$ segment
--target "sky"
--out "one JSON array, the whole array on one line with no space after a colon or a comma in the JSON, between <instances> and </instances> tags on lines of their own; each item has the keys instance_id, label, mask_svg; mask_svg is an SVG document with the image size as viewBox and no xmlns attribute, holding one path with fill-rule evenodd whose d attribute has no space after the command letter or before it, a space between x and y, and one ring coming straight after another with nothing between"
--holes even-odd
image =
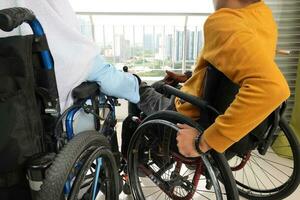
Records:
<instances>
[{"instance_id":1,"label":"sky","mask_svg":"<svg viewBox=\"0 0 300 200\"><path fill-rule=\"evenodd\" d=\"M73 7L76 12L107 12L182 12L186 13L187 12L194 13L213 12L212 0L70 0Z\"/></svg>"}]
</instances>

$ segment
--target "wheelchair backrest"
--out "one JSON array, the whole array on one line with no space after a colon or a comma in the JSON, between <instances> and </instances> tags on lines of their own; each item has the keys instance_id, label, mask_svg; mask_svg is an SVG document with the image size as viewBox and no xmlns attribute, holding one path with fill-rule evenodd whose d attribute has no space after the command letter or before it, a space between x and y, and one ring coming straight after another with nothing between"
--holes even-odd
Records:
<instances>
[{"instance_id":1,"label":"wheelchair backrest","mask_svg":"<svg viewBox=\"0 0 300 200\"><path fill-rule=\"evenodd\" d=\"M10 31L25 22L29 23L32 28L34 34L26 36L16 36L0 38L0 142L0 188L10 187L25 181L26 182L24 171L25 165L29 158L42 152L55 150L56 144L53 138L53 129L59 114L59 101L53 62L47 42L46 37L40 24L31 11L23 8L13 8L11 9L0 10L0 29L6 31Z\"/></svg>"},{"instance_id":2,"label":"wheelchair backrest","mask_svg":"<svg viewBox=\"0 0 300 200\"><path fill-rule=\"evenodd\" d=\"M1 175L17 171L23 166L22 164L31 156L42 151L42 137L41 133L43 132L42 123L39 109L37 105L38 103L35 94L35 85L34 70L32 62L32 52L33 36L14 36L16 37L0 38L0 111L0 159L0 180L5 180ZM4 185L0 184L0 188Z\"/></svg>"},{"instance_id":3,"label":"wheelchair backrest","mask_svg":"<svg viewBox=\"0 0 300 200\"><path fill-rule=\"evenodd\" d=\"M203 90L203 94L202 98L215 108L222 114L223 114L233 101L238 92L240 87L234 83L221 72L219 71L213 66L209 64L207 68L206 77L205 75ZM239 149L241 144L246 143L242 145L249 143L249 136L252 137L250 140L257 140L257 142L262 141L260 140L266 139L271 129L271 127L276 126L277 128L277 120L275 120L275 116L280 115L279 108L271 114L260 124L247 135L248 137L243 138L239 143ZM200 120L204 123L206 127L210 126L215 120L216 116L208 112L204 114L201 114L201 118Z\"/></svg>"},{"instance_id":4,"label":"wheelchair backrest","mask_svg":"<svg viewBox=\"0 0 300 200\"><path fill-rule=\"evenodd\" d=\"M239 90L239 86L226 77L224 74L211 65L208 65L204 81L203 99L208 102L212 106L217 109L220 113L224 113L234 99Z\"/></svg>"}]
</instances>

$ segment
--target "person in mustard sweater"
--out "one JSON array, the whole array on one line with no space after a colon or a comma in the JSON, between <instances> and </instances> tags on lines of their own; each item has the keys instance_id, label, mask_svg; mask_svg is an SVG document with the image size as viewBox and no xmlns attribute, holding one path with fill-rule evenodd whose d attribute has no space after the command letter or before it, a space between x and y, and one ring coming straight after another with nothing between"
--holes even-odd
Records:
<instances>
[{"instance_id":1,"label":"person in mustard sweater","mask_svg":"<svg viewBox=\"0 0 300 200\"><path fill-rule=\"evenodd\" d=\"M198 152L194 146L196 137L200 134L196 129L184 124L177 124L180 129L177 135L177 143L180 153L188 157L195 157L199 156L199 149L203 152L213 149L219 152L223 152L233 144L241 139L258 125L284 101L289 97L290 93L287 82L274 61L275 57L277 40L277 27L270 9L266 6L264 2L259 0L213 0L216 10L206 21L204 27L204 48L199 58L192 76L183 84L181 91L192 95L201 97L202 93L203 79L209 62L232 81L241 87L235 99L223 115L220 115L212 125L206 129L201 137ZM199 109L188 103L184 103L177 98L173 103L167 98L156 92L151 87L141 84L140 89L140 93L141 99L138 105L141 110L147 114L150 114L158 110L169 108L171 104L175 104L175 109L182 114L197 120L200 115Z\"/></svg>"},{"instance_id":2,"label":"person in mustard sweater","mask_svg":"<svg viewBox=\"0 0 300 200\"><path fill-rule=\"evenodd\" d=\"M274 21L271 10L267 7L263 1L251 0L214 0L216 11L207 20L204 26L204 33L205 43L203 51L193 75L182 87L182 91L201 97L201 87L206 68L208 61L231 80L240 86L240 90L233 102L223 115L219 116L216 120L203 134L200 144L200 150L205 152L211 148L219 152L223 152L233 144L242 138L258 125L273 111L284 101L289 97L290 93L288 85L285 79L274 61L275 57L277 40L277 27ZM199 134L196 130L186 125L178 125L181 129L178 134L177 138L179 151L184 155L191 157L199 155L193 147L195 137ZM185 115L195 118L199 117L200 113L189 104L181 104L177 98L175 102L177 111Z\"/></svg>"}]
</instances>

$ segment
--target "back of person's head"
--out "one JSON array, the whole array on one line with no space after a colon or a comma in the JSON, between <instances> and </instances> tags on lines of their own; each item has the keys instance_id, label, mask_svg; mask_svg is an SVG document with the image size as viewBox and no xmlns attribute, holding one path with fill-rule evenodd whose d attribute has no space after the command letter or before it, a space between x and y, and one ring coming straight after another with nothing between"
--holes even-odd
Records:
<instances>
[{"instance_id":1,"label":"back of person's head","mask_svg":"<svg viewBox=\"0 0 300 200\"><path fill-rule=\"evenodd\" d=\"M242 3L248 4L260 2L262 0L237 0L240 1Z\"/></svg>"},{"instance_id":2,"label":"back of person's head","mask_svg":"<svg viewBox=\"0 0 300 200\"><path fill-rule=\"evenodd\" d=\"M260 0L213 0L216 11L217 10L221 8L241 8L249 5L255 3L262 1Z\"/></svg>"}]
</instances>

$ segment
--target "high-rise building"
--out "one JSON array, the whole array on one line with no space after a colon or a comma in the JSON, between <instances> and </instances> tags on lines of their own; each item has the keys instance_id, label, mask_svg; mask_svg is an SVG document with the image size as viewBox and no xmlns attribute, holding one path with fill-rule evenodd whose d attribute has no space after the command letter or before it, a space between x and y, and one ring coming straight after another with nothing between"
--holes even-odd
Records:
<instances>
[{"instance_id":1,"label":"high-rise building","mask_svg":"<svg viewBox=\"0 0 300 200\"><path fill-rule=\"evenodd\" d=\"M156 50L157 48L155 55L155 59L159 60L163 60L164 59L164 55L165 45L163 39L164 38L160 35L157 35L156 40Z\"/></svg>"},{"instance_id":2,"label":"high-rise building","mask_svg":"<svg viewBox=\"0 0 300 200\"><path fill-rule=\"evenodd\" d=\"M194 47L195 43L195 32L193 31L187 31L186 34L187 34L186 39L187 45L187 49L185 53L186 54L185 57L186 55L186 60L190 60L189 61L196 59L194 57L195 45Z\"/></svg>"},{"instance_id":3,"label":"high-rise building","mask_svg":"<svg viewBox=\"0 0 300 200\"><path fill-rule=\"evenodd\" d=\"M157 34L155 37L155 53L159 53L159 50L161 46L162 39L162 35L161 34Z\"/></svg>"},{"instance_id":4,"label":"high-rise building","mask_svg":"<svg viewBox=\"0 0 300 200\"><path fill-rule=\"evenodd\" d=\"M144 49L147 50L152 50L154 49L154 45L153 36L152 34L145 34L143 40Z\"/></svg>"},{"instance_id":5,"label":"high-rise building","mask_svg":"<svg viewBox=\"0 0 300 200\"><path fill-rule=\"evenodd\" d=\"M196 36L197 40L196 38L195 53L195 57L197 57L200 53L203 47L203 32L200 30L201 31L197 31Z\"/></svg>"},{"instance_id":6,"label":"high-rise building","mask_svg":"<svg viewBox=\"0 0 300 200\"><path fill-rule=\"evenodd\" d=\"M173 38L172 34L168 34L166 37L165 48L165 58L169 60L171 60L173 56L172 57L173 51Z\"/></svg>"},{"instance_id":7,"label":"high-rise building","mask_svg":"<svg viewBox=\"0 0 300 200\"><path fill-rule=\"evenodd\" d=\"M176 31L175 38L175 61L178 62L182 60L183 56L182 53L183 55L183 31Z\"/></svg>"},{"instance_id":8,"label":"high-rise building","mask_svg":"<svg viewBox=\"0 0 300 200\"><path fill-rule=\"evenodd\" d=\"M127 60L131 55L130 54L130 41L125 39L124 35L119 35L115 36L114 52L116 60L116 62L123 62Z\"/></svg>"}]
</instances>

